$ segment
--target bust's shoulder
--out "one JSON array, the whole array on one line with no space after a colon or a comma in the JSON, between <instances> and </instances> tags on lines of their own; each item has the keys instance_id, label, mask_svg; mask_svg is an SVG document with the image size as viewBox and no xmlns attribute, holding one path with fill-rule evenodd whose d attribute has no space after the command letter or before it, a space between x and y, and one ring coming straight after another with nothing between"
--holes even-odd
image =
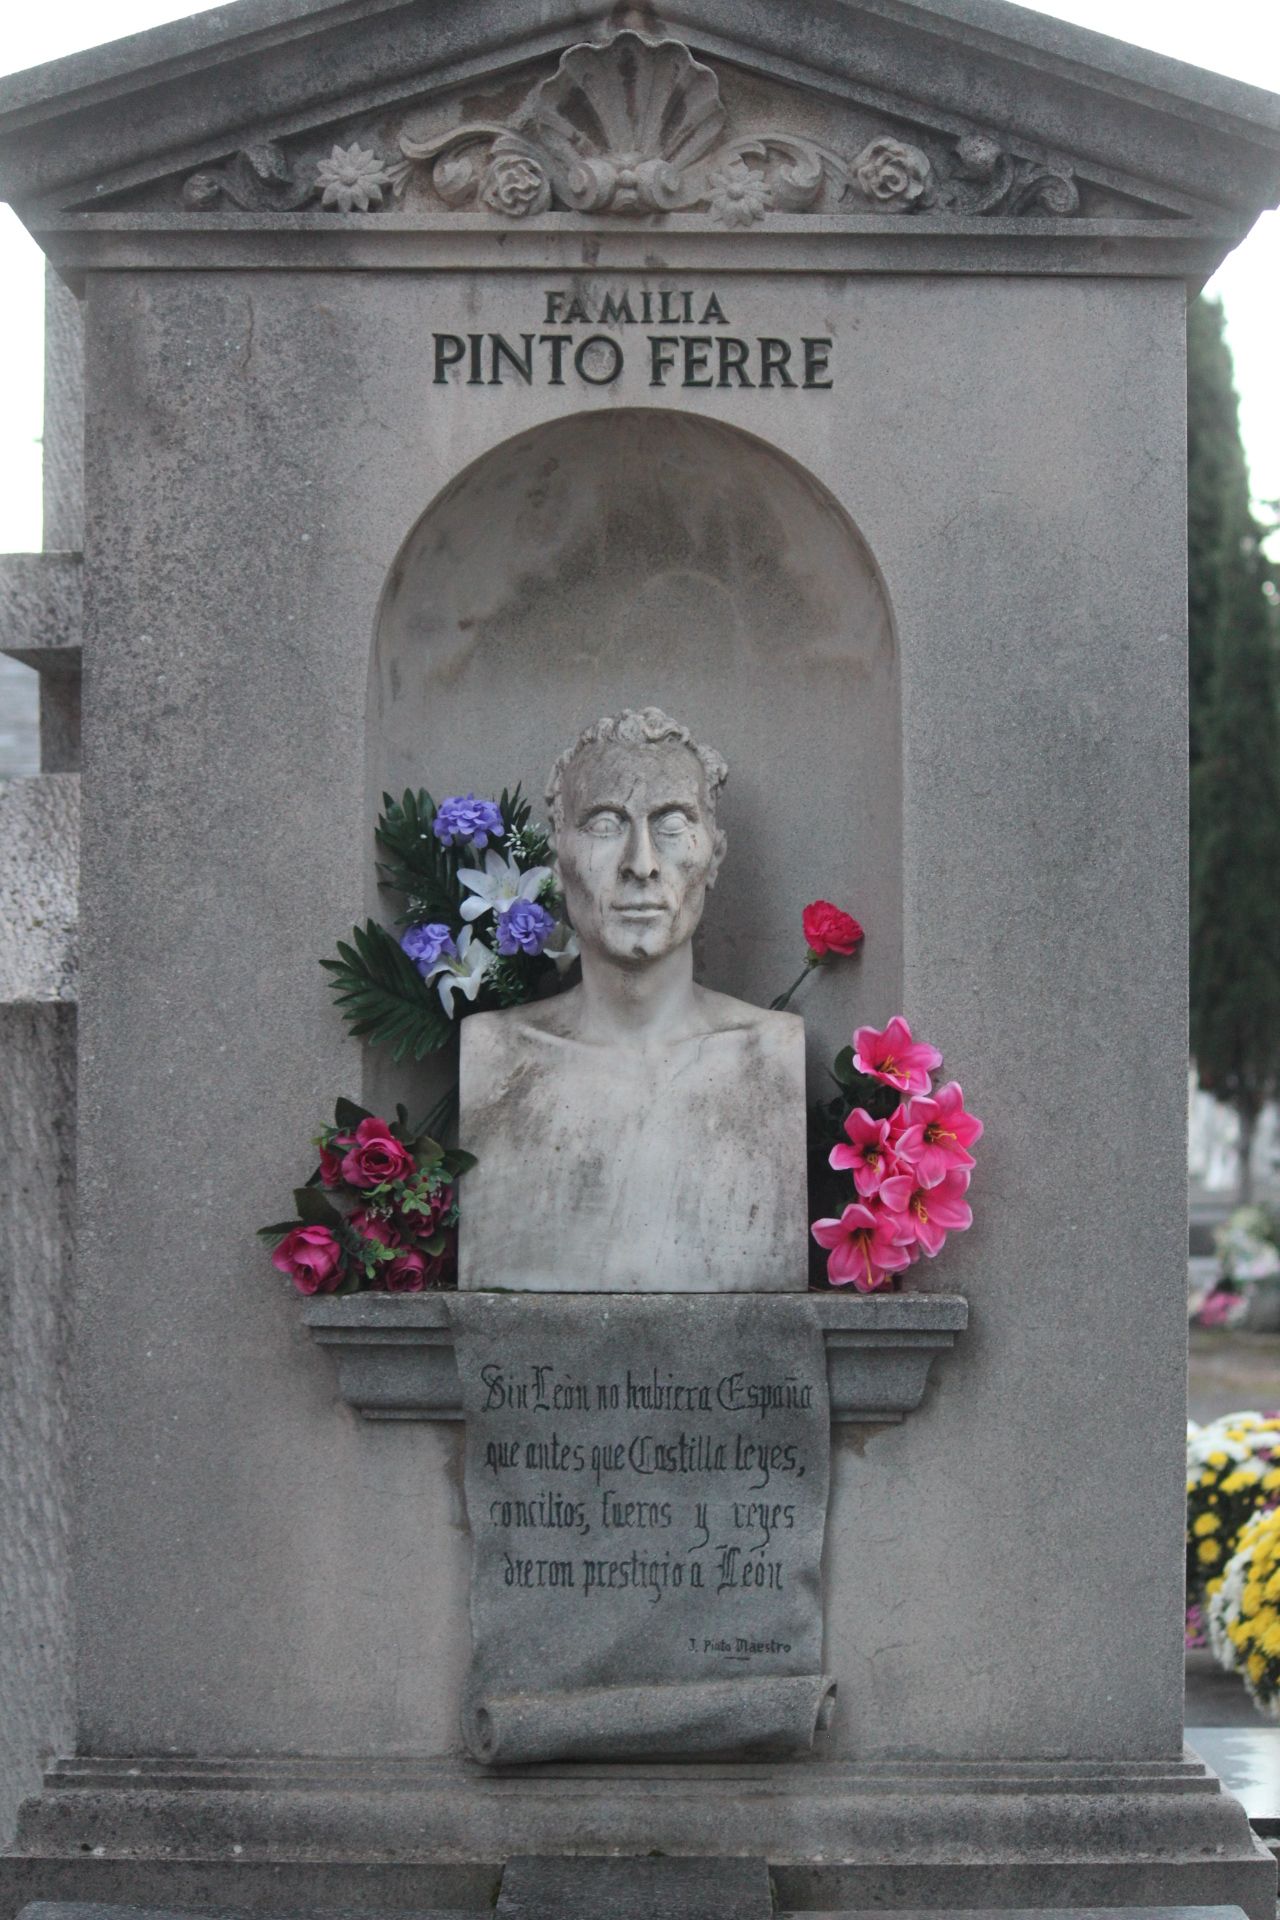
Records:
<instances>
[{"instance_id":1,"label":"bust's shoulder","mask_svg":"<svg viewBox=\"0 0 1280 1920\"><path fill-rule=\"evenodd\" d=\"M707 1017L709 1030L714 1031L747 1033L757 1043L770 1050L784 1051L804 1044L804 1025L799 1015L761 1007L709 989L700 989L700 1006Z\"/></svg>"},{"instance_id":2,"label":"bust's shoulder","mask_svg":"<svg viewBox=\"0 0 1280 1920\"><path fill-rule=\"evenodd\" d=\"M527 1037L547 1033L561 1035L570 1030L571 1022L566 1019L566 1002L571 1000L576 988L565 994L497 1010L468 1014L462 1024L461 1043L465 1052L476 1055L498 1049L509 1051Z\"/></svg>"}]
</instances>

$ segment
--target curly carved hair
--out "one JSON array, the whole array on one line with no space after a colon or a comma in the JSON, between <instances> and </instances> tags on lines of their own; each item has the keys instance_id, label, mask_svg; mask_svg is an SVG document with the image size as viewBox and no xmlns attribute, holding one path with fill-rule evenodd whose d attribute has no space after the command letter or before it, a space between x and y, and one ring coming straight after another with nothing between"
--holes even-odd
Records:
<instances>
[{"instance_id":1,"label":"curly carved hair","mask_svg":"<svg viewBox=\"0 0 1280 1920\"><path fill-rule=\"evenodd\" d=\"M627 709L615 717L605 716L583 731L573 745L559 755L551 768L545 795L553 837L563 825L562 793L565 774L581 752L593 746L615 742L636 747L657 746L670 743L685 747L694 754L702 767L711 821L715 829L715 857L711 877L712 881L725 853L726 837L715 823L717 798L728 779L728 764L714 748L695 742L689 729L652 705L639 710Z\"/></svg>"}]
</instances>

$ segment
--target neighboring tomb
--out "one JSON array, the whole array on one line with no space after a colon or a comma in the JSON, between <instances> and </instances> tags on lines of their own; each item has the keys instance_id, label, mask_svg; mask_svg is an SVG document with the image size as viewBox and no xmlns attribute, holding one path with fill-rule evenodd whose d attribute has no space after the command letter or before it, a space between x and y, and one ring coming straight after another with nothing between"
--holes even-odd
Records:
<instances>
[{"instance_id":1,"label":"neighboring tomb","mask_svg":"<svg viewBox=\"0 0 1280 1920\"><path fill-rule=\"evenodd\" d=\"M582 983L555 999L470 1018L463 1025L460 1136L479 1159L467 1183L461 1238L462 1287L636 1292L784 1290L806 1285L805 1070L802 1022L694 984L692 940L727 844L714 810L728 770L719 756L654 707L597 723L557 760L548 793L559 879L581 950Z\"/></svg>"}]
</instances>

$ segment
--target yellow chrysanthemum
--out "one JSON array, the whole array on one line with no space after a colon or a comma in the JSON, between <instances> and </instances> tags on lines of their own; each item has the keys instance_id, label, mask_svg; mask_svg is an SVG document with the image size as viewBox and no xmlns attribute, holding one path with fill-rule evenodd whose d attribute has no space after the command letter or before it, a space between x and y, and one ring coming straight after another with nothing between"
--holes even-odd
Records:
<instances>
[{"instance_id":1,"label":"yellow chrysanthemum","mask_svg":"<svg viewBox=\"0 0 1280 1920\"><path fill-rule=\"evenodd\" d=\"M1241 1466L1222 1480L1220 1491L1225 1494L1233 1494L1251 1486L1255 1486L1260 1482L1261 1474L1255 1466Z\"/></svg>"},{"instance_id":2,"label":"yellow chrysanthemum","mask_svg":"<svg viewBox=\"0 0 1280 1920\"><path fill-rule=\"evenodd\" d=\"M1218 1541L1211 1539L1206 1539L1201 1541L1197 1549L1197 1556L1202 1565L1214 1565L1222 1558L1222 1548Z\"/></svg>"},{"instance_id":3,"label":"yellow chrysanthemum","mask_svg":"<svg viewBox=\"0 0 1280 1920\"><path fill-rule=\"evenodd\" d=\"M1225 1450L1217 1449L1206 1456L1206 1464L1219 1469L1228 1465L1229 1457Z\"/></svg>"},{"instance_id":4,"label":"yellow chrysanthemum","mask_svg":"<svg viewBox=\"0 0 1280 1920\"><path fill-rule=\"evenodd\" d=\"M1259 1653L1253 1652L1248 1656L1247 1665L1247 1670L1249 1677L1255 1684L1260 1680L1265 1667L1265 1662Z\"/></svg>"},{"instance_id":5,"label":"yellow chrysanthemum","mask_svg":"<svg viewBox=\"0 0 1280 1920\"><path fill-rule=\"evenodd\" d=\"M1250 1636L1250 1628L1247 1623L1242 1620L1236 1620L1228 1623L1227 1634L1233 1645L1240 1649Z\"/></svg>"},{"instance_id":6,"label":"yellow chrysanthemum","mask_svg":"<svg viewBox=\"0 0 1280 1920\"><path fill-rule=\"evenodd\" d=\"M1225 1583L1225 1576L1219 1575L1207 1581L1205 1585L1206 1596L1211 1598L1221 1590Z\"/></svg>"},{"instance_id":7,"label":"yellow chrysanthemum","mask_svg":"<svg viewBox=\"0 0 1280 1920\"><path fill-rule=\"evenodd\" d=\"M1271 1467L1263 1476L1261 1484L1265 1491L1272 1491L1280 1486L1280 1467Z\"/></svg>"},{"instance_id":8,"label":"yellow chrysanthemum","mask_svg":"<svg viewBox=\"0 0 1280 1920\"><path fill-rule=\"evenodd\" d=\"M1203 1537L1215 1532L1220 1528L1221 1520L1219 1515L1207 1512L1199 1515L1193 1524L1193 1531L1196 1536Z\"/></svg>"},{"instance_id":9,"label":"yellow chrysanthemum","mask_svg":"<svg viewBox=\"0 0 1280 1920\"><path fill-rule=\"evenodd\" d=\"M1246 1617L1253 1617L1262 1603L1263 1595L1262 1583L1255 1578L1249 1578L1245 1583L1241 1599L1241 1612Z\"/></svg>"}]
</instances>

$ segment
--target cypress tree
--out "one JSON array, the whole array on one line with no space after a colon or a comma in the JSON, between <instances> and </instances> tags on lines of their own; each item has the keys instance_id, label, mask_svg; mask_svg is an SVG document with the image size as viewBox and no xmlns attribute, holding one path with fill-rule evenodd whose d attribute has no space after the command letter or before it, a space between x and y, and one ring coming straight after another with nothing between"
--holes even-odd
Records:
<instances>
[{"instance_id":1,"label":"cypress tree","mask_svg":"<svg viewBox=\"0 0 1280 1920\"><path fill-rule=\"evenodd\" d=\"M1192 733L1191 818L1191 1048L1202 1087L1236 1108L1241 1128L1241 1199L1250 1196L1249 1156L1259 1111L1280 1089L1280 674L1271 572L1253 513L1220 308L1200 300L1189 314L1189 527Z\"/></svg>"}]
</instances>

